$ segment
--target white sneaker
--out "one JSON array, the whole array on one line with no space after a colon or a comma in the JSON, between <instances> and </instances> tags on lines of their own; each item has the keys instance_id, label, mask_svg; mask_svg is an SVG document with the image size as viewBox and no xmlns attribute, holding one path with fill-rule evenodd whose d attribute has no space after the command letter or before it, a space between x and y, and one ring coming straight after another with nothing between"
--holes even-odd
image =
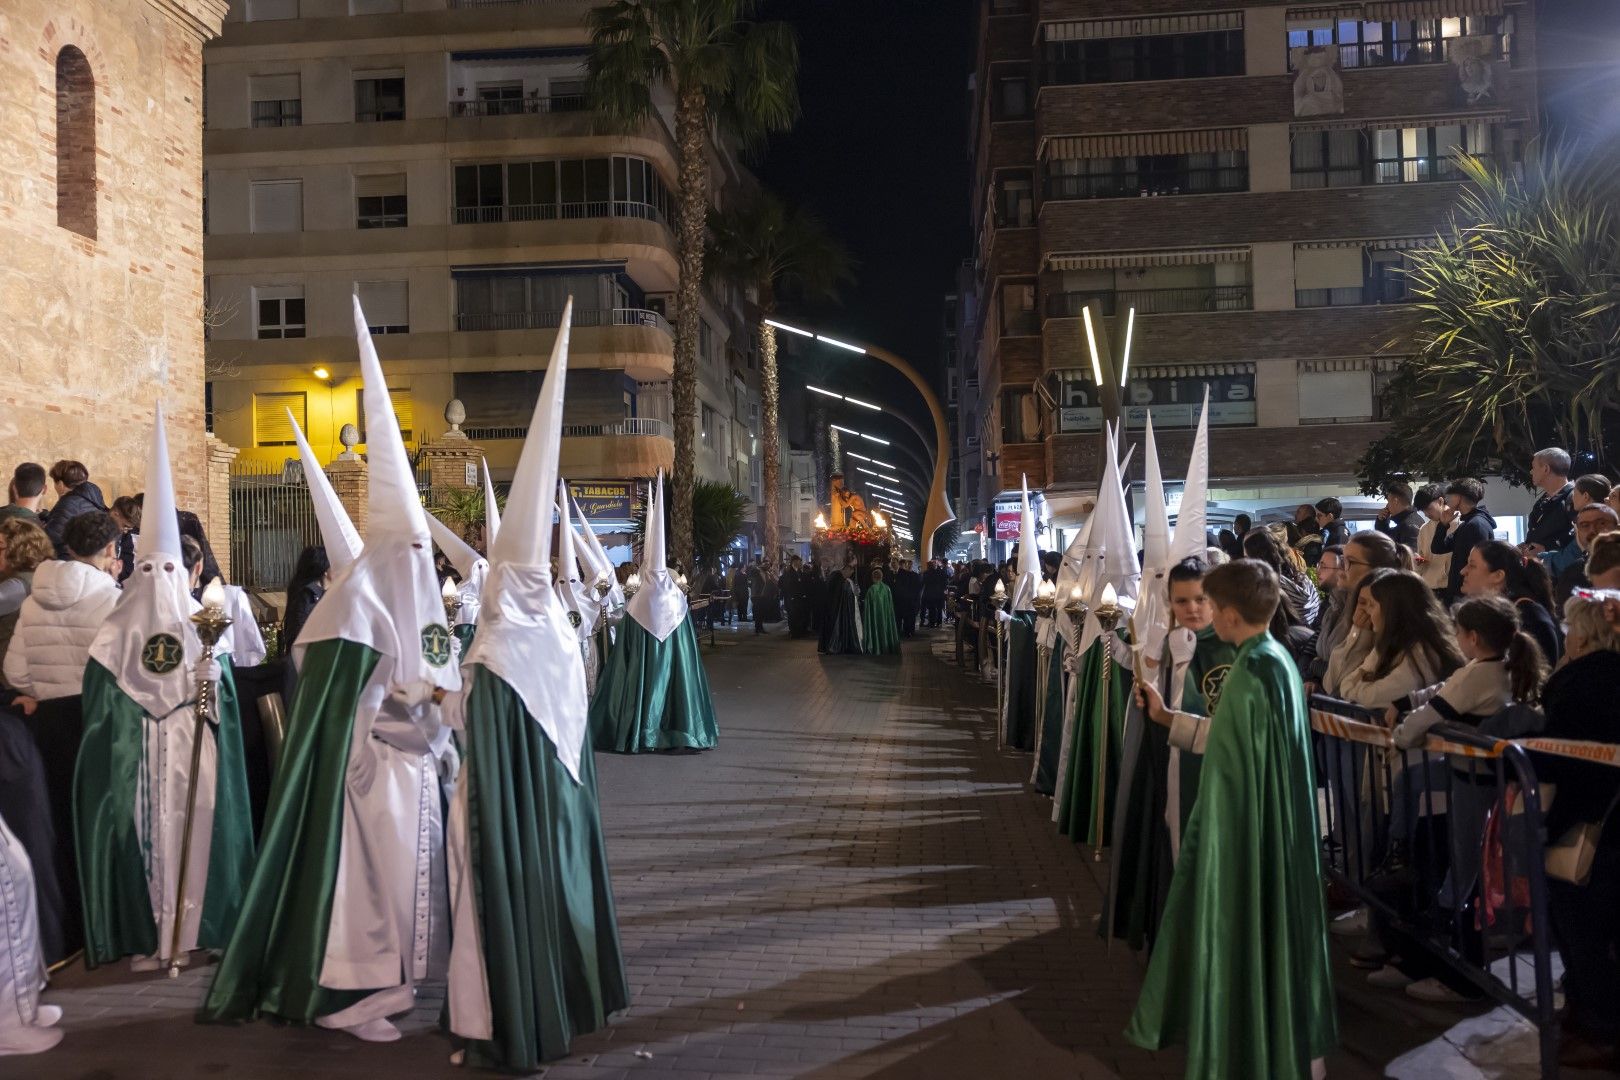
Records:
<instances>
[{"instance_id":1,"label":"white sneaker","mask_svg":"<svg viewBox=\"0 0 1620 1080\"><path fill-rule=\"evenodd\" d=\"M0 1028L0 1056L27 1055L41 1053L54 1047L61 1042L64 1034L59 1028L44 1028L36 1025Z\"/></svg>"},{"instance_id":2,"label":"white sneaker","mask_svg":"<svg viewBox=\"0 0 1620 1080\"><path fill-rule=\"evenodd\" d=\"M42 1004L36 1008L35 1026L46 1028L55 1027L63 1017L63 1011L59 1006Z\"/></svg>"},{"instance_id":3,"label":"white sneaker","mask_svg":"<svg viewBox=\"0 0 1620 1080\"><path fill-rule=\"evenodd\" d=\"M1349 913L1331 921L1328 928L1330 933L1336 936L1354 936L1366 933L1369 925L1369 916L1367 907L1360 907Z\"/></svg>"},{"instance_id":4,"label":"white sneaker","mask_svg":"<svg viewBox=\"0 0 1620 1080\"><path fill-rule=\"evenodd\" d=\"M1412 998L1430 1003L1452 1004L1470 1002L1470 998L1451 989L1438 979L1427 978L1405 986L1405 993Z\"/></svg>"},{"instance_id":5,"label":"white sneaker","mask_svg":"<svg viewBox=\"0 0 1620 1080\"><path fill-rule=\"evenodd\" d=\"M316 1021L317 1025L345 1032L362 1041L377 1043L397 1042L401 1037L399 1029L389 1020L380 1018L369 1020L357 1025L342 1027L333 1027L325 1022L327 1018L321 1018Z\"/></svg>"},{"instance_id":6,"label":"white sneaker","mask_svg":"<svg viewBox=\"0 0 1620 1080\"><path fill-rule=\"evenodd\" d=\"M1386 965L1368 975L1367 982L1371 985L1382 989L1397 990L1409 988L1415 982L1412 978L1404 974L1399 968L1392 965Z\"/></svg>"}]
</instances>

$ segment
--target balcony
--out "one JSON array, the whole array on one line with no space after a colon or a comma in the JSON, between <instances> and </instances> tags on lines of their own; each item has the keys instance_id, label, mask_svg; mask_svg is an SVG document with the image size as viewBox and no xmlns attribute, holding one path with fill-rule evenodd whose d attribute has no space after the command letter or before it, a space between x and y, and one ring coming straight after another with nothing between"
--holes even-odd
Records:
<instances>
[{"instance_id":1,"label":"balcony","mask_svg":"<svg viewBox=\"0 0 1620 1080\"><path fill-rule=\"evenodd\" d=\"M604 424L563 424L562 438L581 438L643 436L673 439L672 428L668 421L655 418L627 418L621 421Z\"/></svg>"},{"instance_id":2,"label":"balcony","mask_svg":"<svg viewBox=\"0 0 1620 1080\"><path fill-rule=\"evenodd\" d=\"M582 94L571 94L545 97L539 96L469 100L453 100L448 103L449 115L453 118L522 115L583 112L587 110L586 97Z\"/></svg>"},{"instance_id":3,"label":"balcony","mask_svg":"<svg viewBox=\"0 0 1620 1080\"><path fill-rule=\"evenodd\" d=\"M562 310L491 313L458 312L456 316L456 331L513 330L539 330L556 329L560 326ZM572 319L572 327L640 326L657 330L672 340L674 332L663 315L651 310L632 308L575 309Z\"/></svg>"},{"instance_id":4,"label":"balcony","mask_svg":"<svg viewBox=\"0 0 1620 1080\"><path fill-rule=\"evenodd\" d=\"M460 205L453 210L454 224L482 224L539 221L574 220L598 218L631 218L650 221L669 226L662 211L651 203L628 200L603 200L601 201L531 204L513 204L469 207Z\"/></svg>"},{"instance_id":5,"label":"balcony","mask_svg":"<svg viewBox=\"0 0 1620 1080\"><path fill-rule=\"evenodd\" d=\"M1103 316L1113 316L1134 307L1138 315L1200 312L1243 311L1252 309L1252 288L1247 285L1236 285L1140 290L1122 290L1058 294L1049 297L1047 303L1047 318L1078 318L1087 303L1094 300L1100 302Z\"/></svg>"}]
</instances>

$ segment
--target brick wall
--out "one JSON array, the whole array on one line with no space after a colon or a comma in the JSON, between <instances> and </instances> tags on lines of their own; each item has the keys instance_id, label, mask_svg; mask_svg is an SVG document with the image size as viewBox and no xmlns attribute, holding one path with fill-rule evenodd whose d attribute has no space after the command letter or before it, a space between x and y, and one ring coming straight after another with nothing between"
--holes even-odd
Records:
<instances>
[{"instance_id":1,"label":"brick wall","mask_svg":"<svg viewBox=\"0 0 1620 1080\"><path fill-rule=\"evenodd\" d=\"M1030 488L1034 490L1048 486L1047 459L1045 444L1040 443L1002 444L999 471L1002 489L1010 489L1018 485L1021 477L1027 476Z\"/></svg>"},{"instance_id":2,"label":"brick wall","mask_svg":"<svg viewBox=\"0 0 1620 1080\"><path fill-rule=\"evenodd\" d=\"M1354 464L1368 445L1388 429L1382 424L1347 424L1343 425L1311 425L1289 428L1212 428L1210 436L1210 476L1212 485L1267 479L1302 479L1347 478L1353 474ZM1101 438L1095 433L1053 435L1045 441L1050 486L1095 489L1102 471ZM1162 469L1168 478L1183 475L1194 432L1190 430L1154 431ZM1142 455L1133 455L1129 479L1143 480ZM1127 431L1127 443L1140 437L1140 433Z\"/></svg>"}]
</instances>

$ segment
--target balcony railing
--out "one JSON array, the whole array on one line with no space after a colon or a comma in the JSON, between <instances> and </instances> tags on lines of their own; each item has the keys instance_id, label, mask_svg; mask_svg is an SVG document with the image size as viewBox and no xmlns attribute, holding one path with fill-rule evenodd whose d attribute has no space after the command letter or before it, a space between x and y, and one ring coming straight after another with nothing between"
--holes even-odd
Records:
<instances>
[{"instance_id":1,"label":"balcony railing","mask_svg":"<svg viewBox=\"0 0 1620 1080\"><path fill-rule=\"evenodd\" d=\"M1139 315L1152 314L1249 310L1252 306L1252 291L1249 285L1139 290L1125 290L1067 293L1050 296L1047 305L1047 317L1079 317L1084 306L1091 300L1099 301L1104 316L1113 316L1134 307Z\"/></svg>"},{"instance_id":2,"label":"balcony railing","mask_svg":"<svg viewBox=\"0 0 1620 1080\"><path fill-rule=\"evenodd\" d=\"M545 97L534 95L525 97L467 100L453 100L448 103L451 117L479 117L572 112L582 112L587 108L584 94L570 94Z\"/></svg>"},{"instance_id":3,"label":"balcony railing","mask_svg":"<svg viewBox=\"0 0 1620 1080\"><path fill-rule=\"evenodd\" d=\"M646 436L672 439L672 426L662 419L648 418L627 418L621 421L603 424L563 424L562 437L567 438Z\"/></svg>"},{"instance_id":4,"label":"balcony railing","mask_svg":"<svg viewBox=\"0 0 1620 1080\"><path fill-rule=\"evenodd\" d=\"M667 225L663 212L655 205L639 201L621 200L603 200L599 201L533 204L509 204L471 207L459 206L454 209L455 224L502 223L620 217L636 218Z\"/></svg>"},{"instance_id":5,"label":"balcony railing","mask_svg":"<svg viewBox=\"0 0 1620 1080\"><path fill-rule=\"evenodd\" d=\"M579 4L581 0L450 0L449 6L453 8L473 8L546 4L559 6L568 3Z\"/></svg>"},{"instance_id":6,"label":"balcony railing","mask_svg":"<svg viewBox=\"0 0 1620 1080\"><path fill-rule=\"evenodd\" d=\"M1415 298L1395 287L1362 286L1358 287L1311 289L1296 289L1296 308L1344 307L1355 306L1378 306L1414 303Z\"/></svg>"},{"instance_id":7,"label":"balcony railing","mask_svg":"<svg viewBox=\"0 0 1620 1080\"><path fill-rule=\"evenodd\" d=\"M458 312L456 316L456 330L461 331L555 329L560 325L562 310L491 313ZM652 328L673 339L673 331L664 316L652 310L630 308L608 309L575 309L572 321L573 327L642 326Z\"/></svg>"}]
</instances>

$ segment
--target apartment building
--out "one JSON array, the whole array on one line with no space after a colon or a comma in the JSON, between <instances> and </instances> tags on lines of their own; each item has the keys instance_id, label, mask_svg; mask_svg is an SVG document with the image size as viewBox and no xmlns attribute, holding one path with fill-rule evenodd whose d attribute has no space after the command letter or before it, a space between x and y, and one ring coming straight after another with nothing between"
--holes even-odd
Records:
<instances>
[{"instance_id":1,"label":"apartment building","mask_svg":"<svg viewBox=\"0 0 1620 1080\"><path fill-rule=\"evenodd\" d=\"M1096 302L1116 342L1128 310L1135 309L1130 366L1122 403L1128 433L1151 412L1167 470L1179 470L1206 387L1211 393L1212 499L1236 509L1254 510L1351 492L1355 460L1382 431L1378 393L1402 351L1412 315L1401 266L1446 223L1460 190L1453 150L1518 162L1537 122L1535 40L1531 4L1498 0L1350 0L1338 3L1250 3L1209 0L987 0L980 5L974 101L977 338L965 346L978 370L985 468L1005 496L1024 474L1046 490L1056 524L1073 525L1099 479L1103 404L1085 342L1081 309Z\"/></svg>"},{"instance_id":2,"label":"apartment building","mask_svg":"<svg viewBox=\"0 0 1620 1080\"><path fill-rule=\"evenodd\" d=\"M561 468L574 481L641 481L673 466L672 415L675 160L669 109L631 134L601 134L585 104L588 2L571 0L233 0L224 35L206 50L205 208L210 412L215 433L251 459L278 465L293 451L286 409L298 416L323 460L340 451L340 428L353 422L364 441L349 296L361 297L409 443L428 442L445 432L444 408L453 397L465 406L464 432L484 448L497 479L514 469L567 297L574 306ZM719 286L705 302L702 327L697 452L699 476L730 482L757 501L758 365L738 291ZM718 200L753 182L724 147L712 161Z\"/></svg>"}]
</instances>

